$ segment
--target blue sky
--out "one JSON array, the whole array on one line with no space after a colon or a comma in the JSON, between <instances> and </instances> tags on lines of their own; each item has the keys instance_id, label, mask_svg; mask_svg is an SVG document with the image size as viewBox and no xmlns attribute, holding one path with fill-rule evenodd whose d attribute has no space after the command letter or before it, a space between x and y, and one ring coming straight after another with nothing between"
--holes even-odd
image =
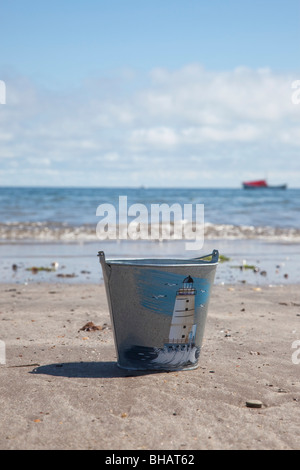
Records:
<instances>
[{"instance_id":1,"label":"blue sky","mask_svg":"<svg viewBox=\"0 0 300 470\"><path fill-rule=\"evenodd\" d=\"M300 79L299 47L300 41L300 2L295 0L245 0L241 1L225 0L151 0L60 0L2 0L0 8L0 79L6 83L6 105L0 105L0 184L32 185L129 186L239 186L242 179L267 177L271 183L285 181L291 186L300 186L300 107L291 102L292 82Z\"/></svg>"}]
</instances>

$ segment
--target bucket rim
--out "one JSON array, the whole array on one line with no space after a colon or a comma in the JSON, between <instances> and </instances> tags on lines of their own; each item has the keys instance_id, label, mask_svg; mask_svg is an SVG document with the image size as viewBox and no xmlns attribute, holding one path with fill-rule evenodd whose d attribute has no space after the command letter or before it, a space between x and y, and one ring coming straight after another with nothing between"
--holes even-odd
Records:
<instances>
[{"instance_id":1,"label":"bucket rim","mask_svg":"<svg viewBox=\"0 0 300 470\"><path fill-rule=\"evenodd\" d=\"M156 267L168 267L181 265L182 266L213 266L218 264L219 256L218 250L213 250L213 252L207 255L202 256L198 258L187 259L183 258L129 258L117 258L105 259L104 252L100 251L98 254L101 263L101 258L106 264L113 265L123 266ZM211 260L207 260L208 257L211 257Z\"/></svg>"}]
</instances>

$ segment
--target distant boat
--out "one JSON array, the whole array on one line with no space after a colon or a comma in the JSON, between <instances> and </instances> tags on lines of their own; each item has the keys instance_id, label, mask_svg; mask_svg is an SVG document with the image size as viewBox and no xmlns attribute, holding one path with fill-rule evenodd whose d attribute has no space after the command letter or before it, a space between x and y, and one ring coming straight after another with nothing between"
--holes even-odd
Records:
<instances>
[{"instance_id":1,"label":"distant boat","mask_svg":"<svg viewBox=\"0 0 300 470\"><path fill-rule=\"evenodd\" d=\"M242 184L244 189L286 189L287 187L287 185L286 184L271 186L273 185L268 185L267 181L265 180L255 180L257 181L253 181L243 182Z\"/></svg>"}]
</instances>

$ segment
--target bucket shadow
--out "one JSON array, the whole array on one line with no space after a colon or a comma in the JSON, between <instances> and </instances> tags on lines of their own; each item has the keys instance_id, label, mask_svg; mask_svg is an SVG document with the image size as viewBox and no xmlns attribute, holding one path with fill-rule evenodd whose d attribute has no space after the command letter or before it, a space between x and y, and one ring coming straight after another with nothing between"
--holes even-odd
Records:
<instances>
[{"instance_id":1,"label":"bucket shadow","mask_svg":"<svg viewBox=\"0 0 300 470\"><path fill-rule=\"evenodd\" d=\"M77 378L112 378L133 377L154 374L162 371L136 371L124 370L118 367L116 362L71 362L69 363L55 363L37 367L30 372L32 374L42 374L60 377Z\"/></svg>"}]
</instances>

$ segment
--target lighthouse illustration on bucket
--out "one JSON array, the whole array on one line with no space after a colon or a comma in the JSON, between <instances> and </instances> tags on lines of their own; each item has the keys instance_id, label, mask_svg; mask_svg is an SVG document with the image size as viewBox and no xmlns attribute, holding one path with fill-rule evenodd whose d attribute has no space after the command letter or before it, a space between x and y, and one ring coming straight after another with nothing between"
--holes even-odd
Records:
<instances>
[{"instance_id":1,"label":"lighthouse illustration on bucket","mask_svg":"<svg viewBox=\"0 0 300 470\"><path fill-rule=\"evenodd\" d=\"M197 363L200 352L200 348L196 346L195 342L196 328L197 326L195 318L195 297L197 292L194 286L194 282L190 275L182 281L182 286L177 290L169 332L169 336L165 339L163 348L153 348L156 356L151 358L151 363L162 368L166 367L175 369L184 367L188 367L192 368Z\"/></svg>"},{"instance_id":2,"label":"lighthouse illustration on bucket","mask_svg":"<svg viewBox=\"0 0 300 470\"><path fill-rule=\"evenodd\" d=\"M179 285L181 286L175 291L172 315L170 311L170 324L168 332L168 337L164 338L162 346L157 347L153 346L139 345L135 345L125 352L127 359L135 362L137 366L141 364L158 369L178 370L184 368L192 368L196 367L200 353L200 347L196 343L196 330L197 326L196 317L196 302L195 302L197 291L194 286L194 281L189 274ZM152 295L153 302L158 302L162 299L167 297L166 293L157 295ZM164 285L173 286L171 282ZM205 290L200 289L200 293L204 293ZM205 307L201 303L198 307Z\"/></svg>"},{"instance_id":3,"label":"lighthouse illustration on bucket","mask_svg":"<svg viewBox=\"0 0 300 470\"><path fill-rule=\"evenodd\" d=\"M167 343L172 344L184 344L193 343L195 339L196 328L195 319L195 299L196 291L193 280L189 275L188 277L183 280L183 286L177 291L169 335Z\"/></svg>"}]
</instances>

